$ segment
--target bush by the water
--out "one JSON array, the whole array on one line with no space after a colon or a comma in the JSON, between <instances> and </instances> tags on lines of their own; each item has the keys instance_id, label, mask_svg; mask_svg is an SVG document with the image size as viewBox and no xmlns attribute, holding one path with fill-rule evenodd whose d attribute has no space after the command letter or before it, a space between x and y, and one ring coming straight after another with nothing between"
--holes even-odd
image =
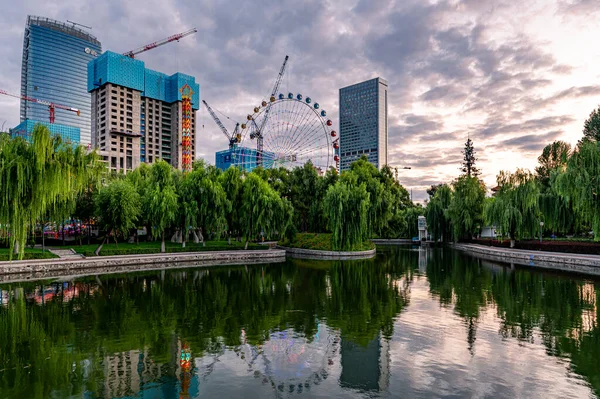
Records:
<instances>
[{"instance_id":1,"label":"bush by the water","mask_svg":"<svg viewBox=\"0 0 600 399\"><path fill-rule=\"evenodd\" d=\"M291 241L287 239L279 243L281 245L286 247L327 251L336 251L333 248L333 235L325 233L321 234L313 233L300 233L296 235L295 239ZM353 247L347 251L367 251L375 248L375 245L371 241L367 240L353 246Z\"/></svg>"}]
</instances>

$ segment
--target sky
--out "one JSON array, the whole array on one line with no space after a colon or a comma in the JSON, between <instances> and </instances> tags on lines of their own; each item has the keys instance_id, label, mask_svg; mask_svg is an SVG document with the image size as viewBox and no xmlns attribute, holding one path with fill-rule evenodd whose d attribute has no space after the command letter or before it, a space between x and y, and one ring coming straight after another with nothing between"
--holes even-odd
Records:
<instances>
[{"instance_id":1,"label":"sky","mask_svg":"<svg viewBox=\"0 0 600 399\"><path fill-rule=\"evenodd\" d=\"M25 0L3 8L0 19L3 31L0 37L0 88L20 93L22 43L26 16L32 14L89 25L105 50L124 52L189 28L197 28L199 33L140 55L146 67L170 74L178 71L195 76L201 87L201 98L239 122L255 106L268 96L286 54L290 59L282 89L317 99L337 127L338 88L380 76L389 82L389 164L399 168L399 181L412 192L414 201L427 199L426 188L433 184L450 182L460 174L461 151L468 136L473 140L484 182L491 189L500 170L514 171L518 167L533 170L544 146L558 139L574 144L581 137L584 120L600 102L600 47L596 45L600 32L600 2L593 0L265 0L260 2L205 0L63 0L59 1ZM197 155L214 164L214 152L227 148L228 142L203 108L199 112ZM0 95L0 126L13 127L19 123L19 100ZM234 124L223 119L229 129Z\"/></svg>"}]
</instances>

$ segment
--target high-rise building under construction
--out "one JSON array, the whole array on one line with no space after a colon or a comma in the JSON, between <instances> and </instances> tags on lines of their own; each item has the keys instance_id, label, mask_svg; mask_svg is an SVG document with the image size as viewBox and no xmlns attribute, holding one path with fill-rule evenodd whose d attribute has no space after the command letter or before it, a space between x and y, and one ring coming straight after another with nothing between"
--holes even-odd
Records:
<instances>
[{"instance_id":1,"label":"high-rise building under construction","mask_svg":"<svg viewBox=\"0 0 600 399\"><path fill-rule=\"evenodd\" d=\"M108 51L89 63L88 68L88 90L92 96L92 145L99 150L111 170L126 172L133 170L142 162L151 163L163 158L176 168L185 168L186 159L195 159L196 112L199 106L200 88L194 77L180 73L169 75L145 68L144 62L121 54ZM191 140L191 154L186 155L185 140ZM190 103L186 103L186 92L191 95Z\"/></svg>"}]
</instances>

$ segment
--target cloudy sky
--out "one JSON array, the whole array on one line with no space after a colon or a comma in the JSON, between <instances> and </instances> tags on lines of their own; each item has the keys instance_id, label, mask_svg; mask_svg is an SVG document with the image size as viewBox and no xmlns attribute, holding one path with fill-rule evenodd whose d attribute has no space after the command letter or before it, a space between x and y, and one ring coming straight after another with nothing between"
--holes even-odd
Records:
<instances>
[{"instance_id":1,"label":"cloudy sky","mask_svg":"<svg viewBox=\"0 0 600 399\"><path fill-rule=\"evenodd\" d=\"M389 80L389 160L393 166L413 168L401 171L400 182L413 190L414 200L426 199L425 188L434 183L450 181L459 174L462 147L469 134L474 141L486 184L493 187L497 172L523 167L532 169L543 146L558 138L574 144L580 137L584 120L600 102L600 47L596 46L600 31L600 2L593 0L264 0L260 2L203 0L62 0L58 1L24 0L3 8L0 19L3 29L0 39L0 88L19 93L23 30L28 13L90 25L105 49L121 52L196 26L198 34L139 56L149 68L171 73L178 71L194 75L201 86L201 97L223 112L240 121L269 92L286 53L291 57L283 89L317 98L337 125L338 88L379 76ZM213 164L215 151L226 148L228 144L204 110L200 110L199 155ZM19 122L18 101L3 95L0 99L0 125L14 126Z\"/></svg>"}]
</instances>

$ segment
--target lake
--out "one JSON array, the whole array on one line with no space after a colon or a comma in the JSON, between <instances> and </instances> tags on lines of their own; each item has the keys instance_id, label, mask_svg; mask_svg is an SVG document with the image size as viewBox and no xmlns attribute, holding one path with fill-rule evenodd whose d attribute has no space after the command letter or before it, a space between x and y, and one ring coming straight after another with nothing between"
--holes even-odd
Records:
<instances>
[{"instance_id":1,"label":"lake","mask_svg":"<svg viewBox=\"0 0 600 399\"><path fill-rule=\"evenodd\" d=\"M355 261L290 260L277 264L183 269L83 277L63 281L51 280L0 285L0 398L163 398L412 397L597 397L600 393L600 333L599 318L600 280L583 276L508 266L475 258L449 249L423 249L406 247L379 247L376 259Z\"/></svg>"}]
</instances>

